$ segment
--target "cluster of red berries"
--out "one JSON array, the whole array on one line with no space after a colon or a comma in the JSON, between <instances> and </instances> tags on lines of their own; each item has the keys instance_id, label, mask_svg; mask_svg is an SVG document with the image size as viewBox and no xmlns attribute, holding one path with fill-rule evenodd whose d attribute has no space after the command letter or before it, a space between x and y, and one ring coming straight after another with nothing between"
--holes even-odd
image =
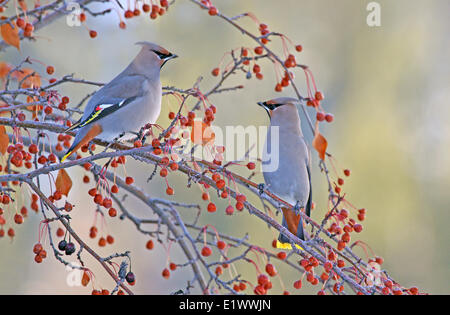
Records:
<instances>
[{"instance_id":1,"label":"cluster of red berries","mask_svg":"<svg viewBox=\"0 0 450 315\"><path fill-rule=\"evenodd\" d=\"M104 198L101 193L99 193L97 189L94 187L89 190L88 193L93 199L94 203L100 206L102 206L106 209L110 209L112 206L112 199L107 197Z\"/></svg>"},{"instance_id":2,"label":"cluster of red berries","mask_svg":"<svg viewBox=\"0 0 450 315\"><path fill-rule=\"evenodd\" d=\"M240 281L240 282L233 285L233 290L237 292L245 291L247 287L246 283L244 281Z\"/></svg>"},{"instance_id":3,"label":"cluster of red berries","mask_svg":"<svg viewBox=\"0 0 450 315\"><path fill-rule=\"evenodd\" d=\"M273 287L272 283L269 278L266 274L259 274L257 278L257 282L258 284L254 289L254 294L257 295L266 295L268 290L269 290Z\"/></svg>"},{"instance_id":4,"label":"cluster of red berries","mask_svg":"<svg viewBox=\"0 0 450 315\"><path fill-rule=\"evenodd\" d=\"M22 143L17 143L14 145L10 145L7 147L7 151L11 156L10 160L11 164L12 164L18 168L25 166L29 170L32 166L32 155L34 151L29 149L28 152L26 152ZM5 172L6 170L6 165L5 167ZM56 162L56 158L55 156L55 160Z\"/></svg>"},{"instance_id":5,"label":"cluster of red berries","mask_svg":"<svg viewBox=\"0 0 450 315\"><path fill-rule=\"evenodd\" d=\"M150 12L149 16L151 19L155 19L159 16L161 16L165 14L169 6L169 1L167 0L160 0L160 5L156 4L151 4L144 3L142 6L142 10L145 14ZM140 16L141 14L141 10L139 10L136 6L134 10L129 9L124 12L124 17L127 19ZM126 28L126 25L122 20L119 25L119 27L123 29Z\"/></svg>"},{"instance_id":6,"label":"cluster of red berries","mask_svg":"<svg viewBox=\"0 0 450 315\"><path fill-rule=\"evenodd\" d=\"M276 92L282 92L283 88L284 88L290 85L290 79L294 79L294 74L291 72L289 72L285 71L283 78L282 77L281 82L276 84L275 89Z\"/></svg>"},{"instance_id":7,"label":"cluster of red berries","mask_svg":"<svg viewBox=\"0 0 450 315\"><path fill-rule=\"evenodd\" d=\"M58 109L63 111L67 109L67 106L70 101L69 97L65 96L63 97L62 97L61 101L58 105Z\"/></svg>"},{"instance_id":8,"label":"cluster of red berries","mask_svg":"<svg viewBox=\"0 0 450 315\"><path fill-rule=\"evenodd\" d=\"M327 256L328 260L322 265L322 272L317 274L315 272L315 268L319 267L320 263L316 258L312 256L308 258L305 258L299 261L300 266L304 268L307 282L313 285L317 285L320 281L325 282L331 278L336 281L340 278L337 274L332 271L333 266L335 263L337 267L341 268L345 266L345 262L343 260L337 259L337 255L332 251L330 251ZM293 285L295 289L300 289L302 286L302 279L295 281ZM324 294L324 290L321 290L317 293L320 295ZM334 289L341 290L336 284Z\"/></svg>"},{"instance_id":9,"label":"cluster of red berries","mask_svg":"<svg viewBox=\"0 0 450 315\"><path fill-rule=\"evenodd\" d=\"M71 142L70 142L72 138L70 135L64 134L59 134L57 138L58 141L55 147L56 152L60 152L64 150L64 148L66 149L70 148L71 144Z\"/></svg>"},{"instance_id":10,"label":"cluster of red berries","mask_svg":"<svg viewBox=\"0 0 450 315\"><path fill-rule=\"evenodd\" d=\"M284 71L284 75L281 79L281 81L276 84L275 87L275 91L278 92L282 92L284 88L289 86L290 85L290 81L294 79L295 78L293 73L289 71ZM284 66L289 69L290 68L295 68L297 65L297 63L295 55L291 54L290 53L284 61ZM302 46L300 45L296 45L295 48L297 52L301 52L302 50Z\"/></svg>"},{"instance_id":11,"label":"cluster of red berries","mask_svg":"<svg viewBox=\"0 0 450 315\"><path fill-rule=\"evenodd\" d=\"M306 105L307 103L307 106L315 107L317 109L316 118L319 122L325 121L329 123L330 123L334 120L334 116L330 113L325 113L319 109L320 107L320 103L324 98L324 96L322 92L318 91L316 91L313 99L308 99Z\"/></svg>"},{"instance_id":12,"label":"cluster of red berries","mask_svg":"<svg viewBox=\"0 0 450 315\"><path fill-rule=\"evenodd\" d=\"M47 252L43 248L42 244L38 243L36 244L35 244L33 248L33 252L35 255L35 262L37 263L41 263L47 256Z\"/></svg>"},{"instance_id":13,"label":"cluster of red berries","mask_svg":"<svg viewBox=\"0 0 450 315\"><path fill-rule=\"evenodd\" d=\"M353 218L349 218L349 212L343 208L335 213L334 215L339 222L333 222L327 230L331 233L335 235L340 237L337 248L339 250L343 250L348 243L350 242L351 238L350 233L354 232L359 233L362 231L363 227L361 224L357 223ZM341 229L340 223L345 224Z\"/></svg>"},{"instance_id":14,"label":"cluster of red berries","mask_svg":"<svg viewBox=\"0 0 450 315\"><path fill-rule=\"evenodd\" d=\"M31 37L34 29L34 27L31 23L27 22L22 18L18 17L20 18L17 18L16 23L17 27L23 30L23 35L26 37Z\"/></svg>"},{"instance_id":15,"label":"cluster of red berries","mask_svg":"<svg viewBox=\"0 0 450 315\"><path fill-rule=\"evenodd\" d=\"M98 242L98 246L101 247L105 247L107 244L112 245L114 242L114 237L110 235L109 234L106 238L102 236L102 237L99 238ZM92 226L90 229L89 237L92 239L96 238L97 236L98 230L96 226Z\"/></svg>"}]
</instances>

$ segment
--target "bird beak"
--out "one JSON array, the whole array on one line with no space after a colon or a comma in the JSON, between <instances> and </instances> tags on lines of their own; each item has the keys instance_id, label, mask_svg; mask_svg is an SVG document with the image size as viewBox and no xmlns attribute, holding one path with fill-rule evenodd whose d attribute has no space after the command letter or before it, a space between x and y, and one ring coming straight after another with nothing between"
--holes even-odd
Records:
<instances>
[{"instance_id":1,"label":"bird beak","mask_svg":"<svg viewBox=\"0 0 450 315\"><path fill-rule=\"evenodd\" d=\"M265 106L264 102L257 102L258 105L262 107L266 107Z\"/></svg>"},{"instance_id":2,"label":"bird beak","mask_svg":"<svg viewBox=\"0 0 450 315\"><path fill-rule=\"evenodd\" d=\"M171 55L164 59L167 61L173 59L178 58L178 55L174 54L169 54Z\"/></svg>"}]
</instances>

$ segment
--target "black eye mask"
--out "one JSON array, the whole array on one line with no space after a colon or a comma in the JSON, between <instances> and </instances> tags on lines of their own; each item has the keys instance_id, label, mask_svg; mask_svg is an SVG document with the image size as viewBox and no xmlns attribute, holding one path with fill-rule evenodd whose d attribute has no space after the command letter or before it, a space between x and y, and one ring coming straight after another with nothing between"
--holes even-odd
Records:
<instances>
[{"instance_id":1,"label":"black eye mask","mask_svg":"<svg viewBox=\"0 0 450 315\"><path fill-rule=\"evenodd\" d=\"M156 54L157 54L160 59L163 60L169 58L173 56L171 53L165 54L160 52L156 50L151 50Z\"/></svg>"},{"instance_id":2,"label":"black eye mask","mask_svg":"<svg viewBox=\"0 0 450 315\"><path fill-rule=\"evenodd\" d=\"M270 110L273 110L278 107L282 105L283 104L271 104L263 103L266 108Z\"/></svg>"}]
</instances>

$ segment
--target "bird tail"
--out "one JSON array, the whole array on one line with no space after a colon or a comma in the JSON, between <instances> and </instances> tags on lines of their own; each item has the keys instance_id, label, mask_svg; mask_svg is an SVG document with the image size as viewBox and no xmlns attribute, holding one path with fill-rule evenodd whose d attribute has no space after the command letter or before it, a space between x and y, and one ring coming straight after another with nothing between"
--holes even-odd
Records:
<instances>
[{"instance_id":1,"label":"bird tail","mask_svg":"<svg viewBox=\"0 0 450 315\"><path fill-rule=\"evenodd\" d=\"M65 161L74 151L75 153L74 147L75 149L75 145L73 143L72 145L68 150L65 155L61 158L61 163Z\"/></svg>"},{"instance_id":2,"label":"bird tail","mask_svg":"<svg viewBox=\"0 0 450 315\"><path fill-rule=\"evenodd\" d=\"M102 127L98 124L94 124L88 129L84 126L77 134L72 145L66 153L61 160L61 162L63 162L74 152L84 145L87 144L98 135L102 132Z\"/></svg>"},{"instance_id":3,"label":"bird tail","mask_svg":"<svg viewBox=\"0 0 450 315\"><path fill-rule=\"evenodd\" d=\"M282 207L283 216L282 225L299 238L305 240L304 232L303 227L303 223L300 214L296 215L294 211L288 208ZM279 249L292 249L289 239L281 233L280 234L277 241L276 247ZM299 245L295 245L299 249L303 249Z\"/></svg>"}]
</instances>

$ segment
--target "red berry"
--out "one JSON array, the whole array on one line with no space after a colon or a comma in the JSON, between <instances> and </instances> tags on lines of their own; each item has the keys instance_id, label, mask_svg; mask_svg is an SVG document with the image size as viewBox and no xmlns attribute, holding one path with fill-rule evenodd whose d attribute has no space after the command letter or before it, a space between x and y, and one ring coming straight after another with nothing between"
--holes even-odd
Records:
<instances>
[{"instance_id":1,"label":"red berry","mask_svg":"<svg viewBox=\"0 0 450 315\"><path fill-rule=\"evenodd\" d=\"M262 54L264 50L263 47L259 46L255 48L254 51L257 55L261 55Z\"/></svg>"},{"instance_id":2,"label":"red berry","mask_svg":"<svg viewBox=\"0 0 450 315\"><path fill-rule=\"evenodd\" d=\"M214 76L218 76L220 72L220 69L218 68L214 68L212 71L212 75Z\"/></svg>"},{"instance_id":3,"label":"red berry","mask_svg":"<svg viewBox=\"0 0 450 315\"><path fill-rule=\"evenodd\" d=\"M142 141L140 140L136 140L134 143L134 147L137 148L143 147L142 146Z\"/></svg>"},{"instance_id":4,"label":"red berry","mask_svg":"<svg viewBox=\"0 0 450 315\"><path fill-rule=\"evenodd\" d=\"M413 295L417 295L419 292L417 287L413 287L409 289L410 293Z\"/></svg>"},{"instance_id":5,"label":"red berry","mask_svg":"<svg viewBox=\"0 0 450 315\"><path fill-rule=\"evenodd\" d=\"M23 217L22 215L17 213L18 214L15 214L14 218L14 222L17 224L22 224L23 222Z\"/></svg>"},{"instance_id":6,"label":"red berry","mask_svg":"<svg viewBox=\"0 0 450 315\"><path fill-rule=\"evenodd\" d=\"M325 116L326 118L325 114L321 112L317 112L316 117L317 121L321 121L325 120Z\"/></svg>"},{"instance_id":7,"label":"red berry","mask_svg":"<svg viewBox=\"0 0 450 315\"><path fill-rule=\"evenodd\" d=\"M302 285L302 284L301 280L296 280L298 281L295 281L293 286L294 286L295 289L301 289Z\"/></svg>"},{"instance_id":8,"label":"red berry","mask_svg":"<svg viewBox=\"0 0 450 315\"><path fill-rule=\"evenodd\" d=\"M334 116L333 115L328 113L328 114L325 115L325 120L330 123L334 120Z\"/></svg>"},{"instance_id":9,"label":"red berry","mask_svg":"<svg viewBox=\"0 0 450 315\"><path fill-rule=\"evenodd\" d=\"M220 240L220 241L217 242L217 246L220 250L224 250L226 246L226 243Z\"/></svg>"},{"instance_id":10,"label":"red berry","mask_svg":"<svg viewBox=\"0 0 450 315\"><path fill-rule=\"evenodd\" d=\"M52 66L48 66L46 70L49 75L52 75L54 72L54 67Z\"/></svg>"},{"instance_id":11,"label":"red berry","mask_svg":"<svg viewBox=\"0 0 450 315\"><path fill-rule=\"evenodd\" d=\"M146 244L146 248L149 250L151 250L155 247L154 246L153 240L149 240Z\"/></svg>"},{"instance_id":12,"label":"red berry","mask_svg":"<svg viewBox=\"0 0 450 315\"><path fill-rule=\"evenodd\" d=\"M33 249L33 253L37 255L37 253L38 255L40 251L44 249L43 248L41 244L39 243L38 243L34 245Z\"/></svg>"},{"instance_id":13,"label":"red berry","mask_svg":"<svg viewBox=\"0 0 450 315\"><path fill-rule=\"evenodd\" d=\"M209 8L208 14L209 12L209 15L214 16L218 14L218 11L216 7L212 6Z\"/></svg>"},{"instance_id":14,"label":"red berry","mask_svg":"<svg viewBox=\"0 0 450 315\"><path fill-rule=\"evenodd\" d=\"M322 92L318 91L315 93L315 99L318 101L320 101L324 99L324 96Z\"/></svg>"},{"instance_id":15,"label":"red berry","mask_svg":"<svg viewBox=\"0 0 450 315\"><path fill-rule=\"evenodd\" d=\"M163 278L168 279L170 276L170 272L166 267L162 272L162 274Z\"/></svg>"},{"instance_id":16,"label":"red berry","mask_svg":"<svg viewBox=\"0 0 450 315\"><path fill-rule=\"evenodd\" d=\"M116 217L117 215L117 210L114 208L109 208L108 213L110 217Z\"/></svg>"},{"instance_id":17,"label":"red berry","mask_svg":"<svg viewBox=\"0 0 450 315\"><path fill-rule=\"evenodd\" d=\"M275 268L272 264L267 264L265 268L266 272L272 277L276 275L277 273L276 269Z\"/></svg>"},{"instance_id":18,"label":"red berry","mask_svg":"<svg viewBox=\"0 0 450 315\"><path fill-rule=\"evenodd\" d=\"M214 212L216 211L216 207L214 203L209 203L207 207L207 211L210 212Z\"/></svg>"},{"instance_id":19,"label":"red berry","mask_svg":"<svg viewBox=\"0 0 450 315\"><path fill-rule=\"evenodd\" d=\"M212 254L212 250L208 247L206 246L202 248L201 253L202 256L207 257L211 255Z\"/></svg>"},{"instance_id":20,"label":"red berry","mask_svg":"<svg viewBox=\"0 0 450 315\"><path fill-rule=\"evenodd\" d=\"M353 227L353 228L356 233L360 233L361 232L363 228L361 224L355 224Z\"/></svg>"}]
</instances>

